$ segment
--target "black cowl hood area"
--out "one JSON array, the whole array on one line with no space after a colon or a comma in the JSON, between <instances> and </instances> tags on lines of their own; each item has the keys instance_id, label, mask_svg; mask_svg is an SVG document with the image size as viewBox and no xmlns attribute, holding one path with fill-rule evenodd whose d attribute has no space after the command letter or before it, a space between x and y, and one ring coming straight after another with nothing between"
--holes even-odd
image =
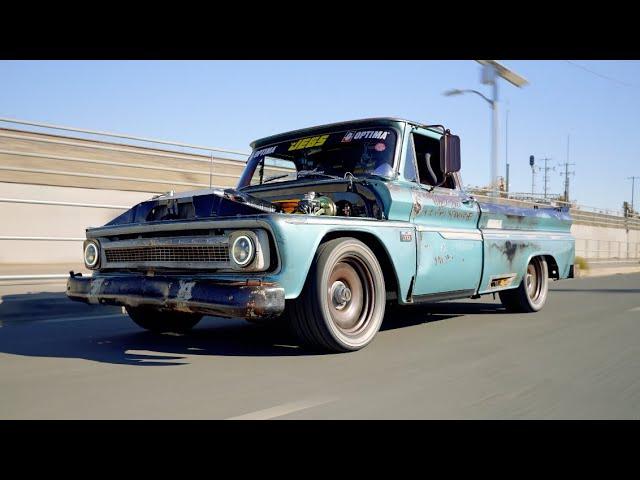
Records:
<instances>
[{"instance_id":1,"label":"black cowl hood area","mask_svg":"<svg viewBox=\"0 0 640 480\"><path fill-rule=\"evenodd\" d=\"M269 202L240 191L231 188L227 189L206 190L202 193L196 192L172 196L164 195L139 203L107 224L106 226L160 221L187 220L216 217L230 217L278 212L280 208Z\"/></svg>"}]
</instances>

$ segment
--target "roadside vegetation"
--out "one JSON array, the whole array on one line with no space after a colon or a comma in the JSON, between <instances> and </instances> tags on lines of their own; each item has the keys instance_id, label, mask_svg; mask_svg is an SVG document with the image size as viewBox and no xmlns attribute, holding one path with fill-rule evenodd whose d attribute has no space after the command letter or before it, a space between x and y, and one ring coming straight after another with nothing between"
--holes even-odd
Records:
<instances>
[{"instance_id":1,"label":"roadside vegetation","mask_svg":"<svg viewBox=\"0 0 640 480\"><path fill-rule=\"evenodd\" d=\"M580 256L576 256L574 264L579 266L579 269L584 271L585 270L589 270L590 268L588 262L584 258Z\"/></svg>"}]
</instances>

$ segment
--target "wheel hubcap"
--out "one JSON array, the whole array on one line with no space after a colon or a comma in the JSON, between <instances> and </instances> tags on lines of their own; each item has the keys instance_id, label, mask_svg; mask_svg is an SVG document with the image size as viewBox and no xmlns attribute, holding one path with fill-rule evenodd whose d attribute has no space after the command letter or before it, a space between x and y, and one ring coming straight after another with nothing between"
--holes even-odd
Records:
<instances>
[{"instance_id":1,"label":"wheel hubcap","mask_svg":"<svg viewBox=\"0 0 640 480\"><path fill-rule=\"evenodd\" d=\"M534 265L533 264L529 264L526 276L527 286L527 290L530 298L534 298L537 281L537 277Z\"/></svg>"},{"instance_id":2,"label":"wheel hubcap","mask_svg":"<svg viewBox=\"0 0 640 480\"><path fill-rule=\"evenodd\" d=\"M338 280L339 281L334 282L331 288L332 294L331 296L334 308L341 310L345 308L351 300L352 296L351 291L342 281Z\"/></svg>"},{"instance_id":3,"label":"wheel hubcap","mask_svg":"<svg viewBox=\"0 0 640 480\"><path fill-rule=\"evenodd\" d=\"M542 270L539 262L534 260L528 266L526 276L526 287L527 293L532 302L536 304L540 301L543 296L543 286L544 280L542 277Z\"/></svg>"},{"instance_id":4,"label":"wheel hubcap","mask_svg":"<svg viewBox=\"0 0 640 480\"><path fill-rule=\"evenodd\" d=\"M357 335L368 325L373 309L374 292L372 275L363 263L356 257L346 257L335 264L327 282L327 289L329 309L332 321L344 335Z\"/></svg>"}]
</instances>

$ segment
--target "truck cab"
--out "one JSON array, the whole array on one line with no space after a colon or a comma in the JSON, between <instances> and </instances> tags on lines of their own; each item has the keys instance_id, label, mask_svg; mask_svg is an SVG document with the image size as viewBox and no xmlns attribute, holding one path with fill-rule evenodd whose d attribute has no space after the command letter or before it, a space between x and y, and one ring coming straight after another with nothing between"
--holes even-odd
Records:
<instances>
[{"instance_id":1,"label":"truck cab","mask_svg":"<svg viewBox=\"0 0 640 480\"><path fill-rule=\"evenodd\" d=\"M71 274L66 294L73 300L124 305L136 324L153 331L189 330L205 315L247 318L252 321L285 320L304 344L331 351L353 351L370 344L381 325L387 304L408 305L498 293L508 311L537 312L547 299L548 280L572 277L575 242L570 234L571 219L566 208L524 208L496 203L481 203L463 190L460 169L460 139L441 125L426 125L397 118L375 118L318 126L263 138L252 143L252 152L235 189L213 189L160 196L138 204L103 227L88 229L84 247L85 265L93 271L91 278Z\"/></svg>"}]
</instances>

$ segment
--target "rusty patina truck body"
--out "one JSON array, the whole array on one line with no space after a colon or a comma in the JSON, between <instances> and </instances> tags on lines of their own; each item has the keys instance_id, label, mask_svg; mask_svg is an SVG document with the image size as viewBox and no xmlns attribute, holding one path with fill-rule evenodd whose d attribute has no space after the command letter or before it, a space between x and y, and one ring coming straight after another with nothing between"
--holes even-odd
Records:
<instances>
[{"instance_id":1,"label":"rusty patina truck body","mask_svg":"<svg viewBox=\"0 0 640 480\"><path fill-rule=\"evenodd\" d=\"M404 305L478 296L498 292L508 311L539 311L546 301L548 280L573 277L574 241L570 233L571 220L567 208L525 209L477 201L461 187L459 139L443 128L392 118L377 118L321 126L268 137L252 143L253 150L236 189L213 189L161 196L140 203L102 227L87 229L85 263L93 272L91 278L73 274L68 281L67 296L85 302L124 305L135 322L151 331L188 330L204 315L246 318L252 320L284 318L305 343L335 351L357 350L368 344L378 331L388 302Z\"/></svg>"}]
</instances>

